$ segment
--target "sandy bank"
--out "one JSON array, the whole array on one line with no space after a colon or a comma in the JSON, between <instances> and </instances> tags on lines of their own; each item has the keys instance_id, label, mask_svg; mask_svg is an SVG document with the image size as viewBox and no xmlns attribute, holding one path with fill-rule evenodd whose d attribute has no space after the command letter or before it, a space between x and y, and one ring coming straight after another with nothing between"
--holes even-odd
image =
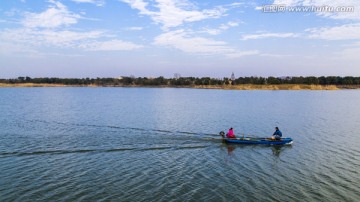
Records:
<instances>
[{"instance_id":1,"label":"sandy bank","mask_svg":"<svg viewBox=\"0 0 360 202\"><path fill-rule=\"evenodd\" d=\"M0 83L0 87L157 87L162 88L166 87L173 88L171 87L180 88L185 88L208 89L214 89L237 90L328 90L351 89L356 89L360 88L360 86L341 86L337 87L336 85L314 85L292 84L267 85L242 84L238 85L206 85L184 86L135 86L137 85L125 86L121 85L119 86L107 85L103 86L93 85L76 85L54 84L42 84L32 83L10 84Z\"/></svg>"}]
</instances>

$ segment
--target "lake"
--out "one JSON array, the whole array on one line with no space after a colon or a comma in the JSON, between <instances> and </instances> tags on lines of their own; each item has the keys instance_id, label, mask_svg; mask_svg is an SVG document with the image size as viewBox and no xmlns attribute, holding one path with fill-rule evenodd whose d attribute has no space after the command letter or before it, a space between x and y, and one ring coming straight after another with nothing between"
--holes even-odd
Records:
<instances>
[{"instance_id":1,"label":"lake","mask_svg":"<svg viewBox=\"0 0 360 202\"><path fill-rule=\"evenodd\" d=\"M45 88L0 88L0 201L222 201L360 201L360 90L323 91L250 91L162 88L92 88L82 87ZM230 145L223 144L218 133L233 127L236 135L264 137L273 134L275 125L279 127L284 136L294 138L294 144L290 146Z\"/></svg>"}]
</instances>

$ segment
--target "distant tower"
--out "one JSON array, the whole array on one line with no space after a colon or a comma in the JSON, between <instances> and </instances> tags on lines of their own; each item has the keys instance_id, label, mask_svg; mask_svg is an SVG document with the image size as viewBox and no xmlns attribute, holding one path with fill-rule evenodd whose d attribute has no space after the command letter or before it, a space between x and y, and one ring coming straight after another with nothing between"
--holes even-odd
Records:
<instances>
[{"instance_id":1,"label":"distant tower","mask_svg":"<svg viewBox=\"0 0 360 202\"><path fill-rule=\"evenodd\" d=\"M233 71L231 75L231 80L234 81L235 80L235 76Z\"/></svg>"},{"instance_id":2,"label":"distant tower","mask_svg":"<svg viewBox=\"0 0 360 202\"><path fill-rule=\"evenodd\" d=\"M175 73L174 76L175 79L177 79L181 78L181 74L177 73Z\"/></svg>"}]
</instances>

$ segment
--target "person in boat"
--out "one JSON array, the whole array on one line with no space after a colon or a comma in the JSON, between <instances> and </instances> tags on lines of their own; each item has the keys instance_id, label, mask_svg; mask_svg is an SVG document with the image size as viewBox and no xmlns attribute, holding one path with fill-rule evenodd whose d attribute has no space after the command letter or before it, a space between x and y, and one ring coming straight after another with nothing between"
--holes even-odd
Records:
<instances>
[{"instance_id":1,"label":"person in boat","mask_svg":"<svg viewBox=\"0 0 360 202\"><path fill-rule=\"evenodd\" d=\"M272 139L279 140L281 140L282 134L282 133L277 126L276 128L275 126L275 132L273 134Z\"/></svg>"},{"instance_id":2,"label":"person in boat","mask_svg":"<svg viewBox=\"0 0 360 202\"><path fill-rule=\"evenodd\" d=\"M226 136L228 138L236 138L236 137L234 133L233 128L230 128Z\"/></svg>"}]
</instances>

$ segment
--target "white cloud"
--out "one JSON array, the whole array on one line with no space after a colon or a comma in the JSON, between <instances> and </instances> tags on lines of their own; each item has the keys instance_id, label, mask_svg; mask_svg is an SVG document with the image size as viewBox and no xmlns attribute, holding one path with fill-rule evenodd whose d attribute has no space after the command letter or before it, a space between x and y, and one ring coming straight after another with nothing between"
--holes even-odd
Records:
<instances>
[{"instance_id":1,"label":"white cloud","mask_svg":"<svg viewBox=\"0 0 360 202\"><path fill-rule=\"evenodd\" d=\"M42 37L46 43L52 45L60 47L64 47L65 46L74 47L80 41L82 41L90 39L96 39L104 36L104 35L103 31L96 31L82 32L64 31L60 31L56 32L52 31L41 31L43 32L39 32L40 37L42 34Z\"/></svg>"},{"instance_id":2,"label":"white cloud","mask_svg":"<svg viewBox=\"0 0 360 202\"><path fill-rule=\"evenodd\" d=\"M56 28L62 26L68 26L74 24L76 24L78 20L81 16L77 14L72 13L61 3L53 0L48 1L53 4L45 11L41 13L25 13L25 18L22 22L22 23L25 27L32 28Z\"/></svg>"},{"instance_id":3,"label":"white cloud","mask_svg":"<svg viewBox=\"0 0 360 202\"><path fill-rule=\"evenodd\" d=\"M211 18L218 18L223 15L226 9L219 7L212 9L196 10L195 6L189 2L185 0L154 0L156 3L150 6L153 8L156 7L155 11L148 9L149 3L142 0L122 0L120 1L130 4L131 8L139 10L141 14L150 16L154 22L158 23L163 25L163 29L167 30L168 28L175 27L179 26L186 22L192 22L199 21Z\"/></svg>"},{"instance_id":4,"label":"white cloud","mask_svg":"<svg viewBox=\"0 0 360 202\"><path fill-rule=\"evenodd\" d=\"M222 24L219 28L219 29L224 30L230 29L229 28L229 26L225 24Z\"/></svg>"},{"instance_id":5,"label":"white cloud","mask_svg":"<svg viewBox=\"0 0 360 202\"><path fill-rule=\"evenodd\" d=\"M0 39L8 42L12 42L14 44L21 44L31 46L44 46L67 47L76 47L79 42L90 39L94 39L99 38L105 36L103 31L78 32L66 31L67 30L62 31L44 30L34 30L21 28L19 29L11 29L5 30L0 32Z\"/></svg>"},{"instance_id":6,"label":"white cloud","mask_svg":"<svg viewBox=\"0 0 360 202\"><path fill-rule=\"evenodd\" d=\"M228 6L233 6L234 7L244 5L244 3L242 2L235 2L231 4Z\"/></svg>"},{"instance_id":7,"label":"white cloud","mask_svg":"<svg viewBox=\"0 0 360 202\"><path fill-rule=\"evenodd\" d=\"M105 4L105 0L72 0L73 2L80 3L88 3L95 4L97 6L104 6Z\"/></svg>"},{"instance_id":8,"label":"white cloud","mask_svg":"<svg viewBox=\"0 0 360 202\"><path fill-rule=\"evenodd\" d=\"M39 13L25 13L23 20L20 20L23 27L17 28L0 30L0 41L2 45L1 52L7 51L2 47L7 47L9 53L14 52L21 53L32 53L36 52L40 54L37 50L50 47L55 48L68 48L94 51L121 50L131 50L140 48L144 46L120 40L116 36L108 34L107 31L102 30L82 31L72 31L68 30L68 27L77 23L79 18L83 19L82 17L69 11L66 6L59 2L52 0L50 0L51 5L43 12ZM132 29L140 30L142 27L133 27ZM82 2L89 2L85 0L79 0Z\"/></svg>"},{"instance_id":9,"label":"white cloud","mask_svg":"<svg viewBox=\"0 0 360 202\"><path fill-rule=\"evenodd\" d=\"M218 29L203 28L200 32L199 30L199 33L206 33L210 35L217 35L221 34L222 30Z\"/></svg>"},{"instance_id":10,"label":"white cloud","mask_svg":"<svg viewBox=\"0 0 360 202\"><path fill-rule=\"evenodd\" d=\"M274 0L273 4L278 4L276 5L280 4L284 4L290 6L301 5L301 3L305 0Z\"/></svg>"},{"instance_id":11,"label":"white cloud","mask_svg":"<svg viewBox=\"0 0 360 202\"><path fill-rule=\"evenodd\" d=\"M315 28L304 30L310 33L309 38L317 39L330 40L353 40L355 39L360 40L360 23L355 23L357 24L348 24L340 26L334 27L327 27Z\"/></svg>"},{"instance_id":12,"label":"white cloud","mask_svg":"<svg viewBox=\"0 0 360 202\"><path fill-rule=\"evenodd\" d=\"M258 55L260 54L260 51L256 50L251 50L249 51L233 51L230 53L225 54L225 56L229 57L230 58L236 58L245 56Z\"/></svg>"},{"instance_id":13,"label":"white cloud","mask_svg":"<svg viewBox=\"0 0 360 202\"><path fill-rule=\"evenodd\" d=\"M298 37L298 35L294 33L265 33L261 34L245 35L242 36L242 40L258 39L271 38L291 38Z\"/></svg>"},{"instance_id":14,"label":"white cloud","mask_svg":"<svg viewBox=\"0 0 360 202\"><path fill-rule=\"evenodd\" d=\"M225 24L221 24L219 28L215 29L207 28L208 27L202 28L202 30L197 33L206 33L210 35L218 35L220 34L225 30L229 29L231 27L235 27L239 25L239 23L237 22L229 21L229 22Z\"/></svg>"},{"instance_id":15,"label":"white cloud","mask_svg":"<svg viewBox=\"0 0 360 202\"><path fill-rule=\"evenodd\" d=\"M127 27L126 30L135 31L139 31L143 29L143 27Z\"/></svg>"},{"instance_id":16,"label":"white cloud","mask_svg":"<svg viewBox=\"0 0 360 202\"><path fill-rule=\"evenodd\" d=\"M11 47L12 52L24 52L20 47L32 47L31 50L37 47L49 47L68 48L83 49L81 50L91 51L130 50L142 48L144 46L116 39L106 40L100 39L105 37L107 35L102 31L79 32L65 31L40 30L18 29L12 30L7 30L0 32L0 41L6 41L7 43L6 47Z\"/></svg>"},{"instance_id":17,"label":"white cloud","mask_svg":"<svg viewBox=\"0 0 360 202\"><path fill-rule=\"evenodd\" d=\"M239 25L239 23L237 22L233 22L231 21L227 23L230 27L235 27Z\"/></svg>"},{"instance_id":18,"label":"white cloud","mask_svg":"<svg viewBox=\"0 0 360 202\"><path fill-rule=\"evenodd\" d=\"M239 57L247 55L254 55L260 53L257 51L240 51L228 46L226 42L213 40L214 39L209 39L201 37L190 37L191 33L187 33L186 31L182 30L175 30L177 31L172 31L164 33L155 38L154 44L166 46L175 48L187 53L205 55L223 55L229 57Z\"/></svg>"},{"instance_id":19,"label":"white cloud","mask_svg":"<svg viewBox=\"0 0 360 202\"><path fill-rule=\"evenodd\" d=\"M148 3L147 3L142 0L119 0L126 3L127 3L132 7L130 8L136 9L140 11L140 14L149 15L151 15L155 13L150 11L146 8L148 5Z\"/></svg>"},{"instance_id":20,"label":"white cloud","mask_svg":"<svg viewBox=\"0 0 360 202\"><path fill-rule=\"evenodd\" d=\"M21 15L23 13L20 9L14 8L10 9L9 11L5 11L4 14L5 16L9 17L13 17L17 15Z\"/></svg>"},{"instance_id":21,"label":"white cloud","mask_svg":"<svg viewBox=\"0 0 360 202\"><path fill-rule=\"evenodd\" d=\"M226 30L230 28L231 27L235 27L239 25L239 23L237 22L233 22L231 21L225 24L222 24L219 28L222 30Z\"/></svg>"},{"instance_id":22,"label":"white cloud","mask_svg":"<svg viewBox=\"0 0 360 202\"><path fill-rule=\"evenodd\" d=\"M92 51L118 51L131 50L138 49L144 47L141 45L135 44L133 43L120 40L114 40L116 39L108 41L92 42L90 42L81 44L79 47L85 49L83 50Z\"/></svg>"},{"instance_id":23,"label":"white cloud","mask_svg":"<svg viewBox=\"0 0 360 202\"><path fill-rule=\"evenodd\" d=\"M260 56L269 57L278 58L283 59L285 57L291 57L295 55L287 54L279 54L267 53L263 53L261 54L260 55Z\"/></svg>"},{"instance_id":24,"label":"white cloud","mask_svg":"<svg viewBox=\"0 0 360 202\"><path fill-rule=\"evenodd\" d=\"M317 15L322 17L336 19L340 19L345 20L343 19L352 20L360 20L360 1L358 0L345 0L347 1L341 0L274 0L274 4L284 4L288 6L315 6L319 7L324 6L328 6L334 8L334 9L344 7L352 7L354 8L354 12L316 12Z\"/></svg>"},{"instance_id":25,"label":"white cloud","mask_svg":"<svg viewBox=\"0 0 360 202\"><path fill-rule=\"evenodd\" d=\"M356 23L344 24L340 26L328 27L323 27L313 28L305 30L309 35L308 37L313 39L332 40L356 40L360 39L360 24L357 23L360 21L360 1L356 0L349 0L345 1L341 0L274 0L274 4L284 4L288 6L313 7L320 7L327 6L334 9L339 8L343 8L347 7L350 8L354 8L354 12L315 12L313 13L319 16L325 18L337 20L348 20L343 22L348 22L350 20Z\"/></svg>"}]
</instances>

